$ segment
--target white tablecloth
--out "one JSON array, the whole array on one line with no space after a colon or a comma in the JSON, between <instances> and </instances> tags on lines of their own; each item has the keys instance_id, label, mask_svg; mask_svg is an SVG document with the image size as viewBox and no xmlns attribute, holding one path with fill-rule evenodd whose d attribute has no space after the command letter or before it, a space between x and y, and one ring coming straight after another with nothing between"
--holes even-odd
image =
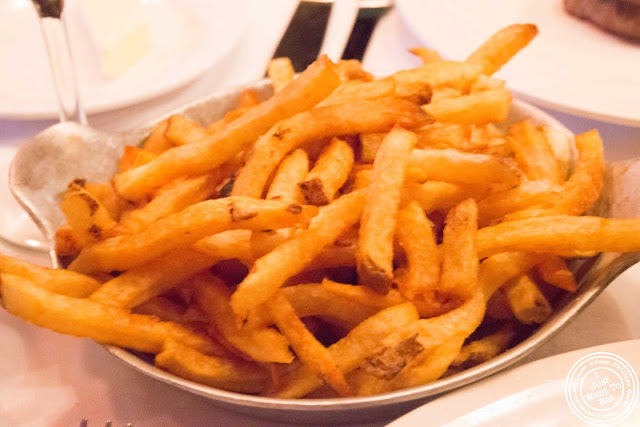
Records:
<instances>
[{"instance_id":1,"label":"white tablecloth","mask_svg":"<svg viewBox=\"0 0 640 427\"><path fill-rule=\"evenodd\" d=\"M135 427L148 426L216 425L235 426L273 426L284 425L244 416L218 408L205 399L152 380L126 366L93 341L68 337L29 325L0 310L0 426L77 426L83 418L89 419L89 426L100 426L110 419L116 427L131 422ZM250 0L248 30L241 44L225 62L183 88L143 104L113 112L96 115L89 118L94 126L116 130L125 129L221 88L249 81L260 77L295 7L294 0ZM620 277L588 308L573 320L567 328L542 348L527 358L525 362L568 351L611 342L640 338L640 311L636 308L640 297L640 267L636 266ZM363 63L368 70L385 72L418 65L416 61L408 52L406 48L420 44L408 31L393 10L378 24ZM607 160L615 160L640 156L640 129L614 125L551 112L576 133L598 127L605 140ZM0 173L6 177L6 168L14 151L21 139L28 137L51 125L54 121L13 121L0 119ZM43 264L49 263L45 256L26 252L0 242L0 251ZM449 408L463 415L466 408ZM6 192L6 186L1 186L0 191Z\"/></svg>"}]
</instances>

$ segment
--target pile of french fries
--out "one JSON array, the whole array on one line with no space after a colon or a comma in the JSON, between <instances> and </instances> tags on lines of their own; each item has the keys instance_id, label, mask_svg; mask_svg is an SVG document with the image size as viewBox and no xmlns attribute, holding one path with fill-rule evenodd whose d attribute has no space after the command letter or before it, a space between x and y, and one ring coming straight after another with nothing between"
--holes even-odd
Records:
<instances>
[{"instance_id":1,"label":"pile of french fries","mask_svg":"<svg viewBox=\"0 0 640 427\"><path fill-rule=\"evenodd\" d=\"M559 292L575 292L576 282L565 257L640 250L640 220L581 216L600 196L604 170L602 143L596 130L575 136L576 162L572 160L569 138L558 131L524 121L502 129L512 97L502 81L489 77L532 40L538 29L530 25L513 25L498 32L462 62L443 60L435 51L414 48L424 65L376 80L355 61L332 62L323 56L296 78L287 59L275 60L269 68L275 95L262 101L252 89L242 92L236 109L206 126L176 114L158 124L140 148L126 146L118 172L110 183L71 182L60 203L68 223L57 231L56 253L73 259L67 270L45 269L0 256L0 290L3 308L31 323L64 333L153 354L158 367L191 380L227 390L282 398L365 396L421 385L489 360L509 348L521 330L544 322L552 313L552 302Z\"/></svg>"}]
</instances>

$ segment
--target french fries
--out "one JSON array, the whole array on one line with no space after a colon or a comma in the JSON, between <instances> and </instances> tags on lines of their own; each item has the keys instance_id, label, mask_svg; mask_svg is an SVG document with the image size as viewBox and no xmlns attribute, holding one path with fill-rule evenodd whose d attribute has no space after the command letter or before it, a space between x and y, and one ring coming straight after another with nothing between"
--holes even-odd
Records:
<instances>
[{"instance_id":1,"label":"french fries","mask_svg":"<svg viewBox=\"0 0 640 427\"><path fill-rule=\"evenodd\" d=\"M252 88L238 93L237 105L221 119L174 115L156 125L141 147L125 147L118 172L109 183L86 183L80 176L60 195L67 222L56 231L56 252L72 259L69 270L50 270L0 255L0 300L8 312L48 329L155 355L156 366L186 379L226 390L280 398L361 396L378 394L425 384L484 362L509 349L519 324L540 325L553 315L557 295L578 290L570 257L605 251L640 251L640 219L607 219L582 215L598 200L604 181L602 142L596 130L575 136L576 162L568 135L524 121L503 126L512 99L504 81L489 77L532 40L538 30L529 23L501 29L463 62L443 60L436 52L414 48L423 65L375 80L356 60L333 62L323 56L295 79L287 58L271 61L268 72L276 94L263 101Z\"/></svg>"},{"instance_id":2,"label":"french fries","mask_svg":"<svg viewBox=\"0 0 640 427\"><path fill-rule=\"evenodd\" d=\"M392 264L393 256L393 238L400 201L402 184L411 151L417 140L415 134L401 128L397 127L390 131L382 143L374 161L374 172L373 181L369 187L360 225L359 240L356 254L359 283L366 286L379 293L384 294L388 293L393 280Z\"/></svg>"}]
</instances>

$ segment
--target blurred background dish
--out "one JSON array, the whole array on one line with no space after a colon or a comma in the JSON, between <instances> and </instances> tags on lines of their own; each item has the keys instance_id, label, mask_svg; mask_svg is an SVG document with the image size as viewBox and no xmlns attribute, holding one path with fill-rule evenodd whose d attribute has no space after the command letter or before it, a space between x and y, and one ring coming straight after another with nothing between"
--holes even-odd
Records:
<instances>
[{"instance_id":1,"label":"blurred background dish","mask_svg":"<svg viewBox=\"0 0 640 427\"><path fill-rule=\"evenodd\" d=\"M464 59L472 51L475 41L484 39L505 25L515 22L533 22L539 27L539 34L526 50L518 54L517 59L498 72L495 77L505 79L516 96L542 106L564 112L615 123L636 126L640 125L640 77L640 43L630 42L608 33L588 22L570 15L565 11L562 0L523 0L519 1L499 0L451 0L446 2L434 0L397 0L396 5L403 20L422 43L437 50L448 59ZM455 36L451 37L451 28L465 28Z\"/></svg>"},{"instance_id":2,"label":"blurred background dish","mask_svg":"<svg viewBox=\"0 0 640 427\"><path fill-rule=\"evenodd\" d=\"M120 34L102 34L98 24L92 25L86 21L92 15L105 16L104 11L86 8L87 4L101 4L90 0L68 0L65 10L74 58L77 64L81 98L88 113L107 111L144 101L186 84L209 68L223 60L240 39L246 26L246 17L243 12L245 0L141 0L136 2L137 14L133 9L126 19L116 16L111 17L121 22ZM58 117L58 110L44 46L40 32L37 15L30 0L8 0L0 3L0 117L29 119ZM119 59L109 58L106 48L101 50L94 41L101 37L107 45L120 42L129 48L137 37L140 42L138 52L130 52L140 58L123 66L117 64ZM140 16L142 24L138 28L143 35L135 34L137 23L129 19L134 15ZM119 1L110 6L128 2Z\"/></svg>"}]
</instances>

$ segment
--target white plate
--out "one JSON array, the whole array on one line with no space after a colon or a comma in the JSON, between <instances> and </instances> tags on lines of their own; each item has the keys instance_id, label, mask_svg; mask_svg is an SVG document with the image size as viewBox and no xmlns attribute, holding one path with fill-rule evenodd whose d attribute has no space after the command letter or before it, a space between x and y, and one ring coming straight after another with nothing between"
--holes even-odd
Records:
<instances>
[{"instance_id":1,"label":"white plate","mask_svg":"<svg viewBox=\"0 0 640 427\"><path fill-rule=\"evenodd\" d=\"M611 353L625 360L636 372L640 374L640 340L632 340L588 348L545 358L504 372L435 400L412 411L391 423L388 427L422 427L426 425L454 427L479 426L493 427L508 426L528 427L539 426L588 426L571 411L565 395L565 382L572 367L583 357L598 352ZM640 405L636 405L632 413L617 426L637 426L640 419Z\"/></svg>"},{"instance_id":2,"label":"white plate","mask_svg":"<svg viewBox=\"0 0 640 427\"><path fill-rule=\"evenodd\" d=\"M112 80L102 78L96 56L81 21L76 2L72 0L66 2L72 48L78 69L81 96L87 113L95 113L115 109L150 99L187 83L224 58L237 43L243 33L246 21L243 12L246 2L242 0L142 0L143 10L148 20L152 41L151 51L124 74ZM49 70L49 66L37 16L30 0L1 0L0 5L0 116L8 118L53 118L58 116L58 110Z\"/></svg>"},{"instance_id":3,"label":"white plate","mask_svg":"<svg viewBox=\"0 0 640 427\"><path fill-rule=\"evenodd\" d=\"M627 125L640 126L640 45L624 41L564 12L561 0L395 0L401 16L415 34L425 45L435 48L448 58L463 59L492 34L501 28L514 23L523 22L536 23L540 33L532 42L498 73L497 77L505 79L510 88L522 98L543 106L570 113Z\"/></svg>"}]
</instances>

